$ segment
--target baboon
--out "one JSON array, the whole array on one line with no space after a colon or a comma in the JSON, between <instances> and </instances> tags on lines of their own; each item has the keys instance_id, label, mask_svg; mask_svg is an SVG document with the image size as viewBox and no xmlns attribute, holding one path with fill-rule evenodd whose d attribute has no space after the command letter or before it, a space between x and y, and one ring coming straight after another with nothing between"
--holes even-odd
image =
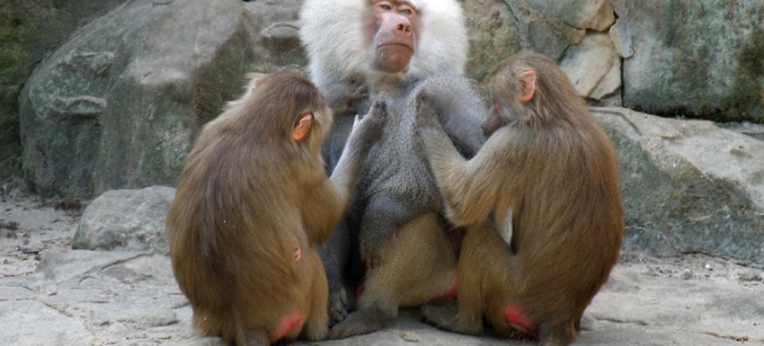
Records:
<instances>
[{"instance_id":1,"label":"baboon","mask_svg":"<svg viewBox=\"0 0 764 346\"><path fill-rule=\"evenodd\" d=\"M455 225L467 228L458 264L458 309L429 305L421 308L426 321L444 329L471 334L482 334L484 317L499 335L509 335L513 330L532 338L539 338L542 345L567 345L575 340L584 310L608 277L619 256L624 227L614 148L609 138L589 113L584 102L564 73L554 62L540 54L522 52L500 63L483 83L493 103L488 120L500 125L472 159L466 161L448 140L444 140L426 96L421 97L419 114L422 124L418 131L438 186L448 205L448 219ZM500 236L511 227L511 242L507 243Z\"/></svg>"},{"instance_id":2,"label":"baboon","mask_svg":"<svg viewBox=\"0 0 764 346\"><path fill-rule=\"evenodd\" d=\"M330 171L338 156L353 114L364 109L374 100L384 100L388 106L388 120L383 138L373 148L348 214L320 253L326 267L330 288L330 308L333 322L343 321L332 328L331 337L340 338L375 331L388 325L395 319L399 306L417 306L453 291L456 283L456 252L445 231L448 226L443 219L443 202L421 152L415 147L416 95L427 92L449 139L468 157L474 154L486 139L481 128L485 106L472 82L462 76L467 55L468 45L462 9L456 0L422 0L400 1L366 0L332 1L305 0L301 14L301 37L309 55L311 79L329 96L335 93L357 95L361 89L366 95L359 98L337 97L352 101L345 114L338 117L323 151ZM360 279L353 270L358 262L365 271L363 291L358 300L358 311L347 317L348 309L352 309L352 288Z\"/></svg>"},{"instance_id":3,"label":"baboon","mask_svg":"<svg viewBox=\"0 0 764 346\"><path fill-rule=\"evenodd\" d=\"M332 114L319 90L308 80L298 75L282 72L253 79L244 97L231 103L222 115L205 125L186 161L167 219L166 228L174 275L181 290L189 300L193 310L193 326L198 334L220 336L228 342L240 345L267 345L282 338L293 339L300 336L310 340L325 339L328 334L328 288L322 264L314 246L326 241L346 210L370 149L381 136L386 116L384 104L375 104L364 118L353 125L349 141L330 179L326 175L319 149L332 124Z\"/></svg>"}]
</instances>

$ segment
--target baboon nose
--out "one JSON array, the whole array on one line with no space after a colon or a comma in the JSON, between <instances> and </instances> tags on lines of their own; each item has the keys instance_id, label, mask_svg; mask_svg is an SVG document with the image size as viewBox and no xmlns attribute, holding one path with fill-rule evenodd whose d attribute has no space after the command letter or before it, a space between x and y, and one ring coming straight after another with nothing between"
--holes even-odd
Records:
<instances>
[{"instance_id":1,"label":"baboon nose","mask_svg":"<svg viewBox=\"0 0 764 346\"><path fill-rule=\"evenodd\" d=\"M397 33L399 33L407 35L411 35L413 31L413 26L409 24L401 23L399 23L396 27L395 29Z\"/></svg>"}]
</instances>

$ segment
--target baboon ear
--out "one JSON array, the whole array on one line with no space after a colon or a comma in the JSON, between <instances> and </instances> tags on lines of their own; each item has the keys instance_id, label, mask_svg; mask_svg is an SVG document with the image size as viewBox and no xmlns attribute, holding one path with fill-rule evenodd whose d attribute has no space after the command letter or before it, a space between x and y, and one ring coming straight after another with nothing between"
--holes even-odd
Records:
<instances>
[{"instance_id":1,"label":"baboon ear","mask_svg":"<svg viewBox=\"0 0 764 346\"><path fill-rule=\"evenodd\" d=\"M294 126L292 132L292 136L295 141L299 141L303 139L310 131L312 127L313 123L313 113L308 113L301 118Z\"/></svg>"},{"instance_id":2,"label":"baboon ear","mask_svg":"<svg viewBox=\"0 0 764 346\"><path fill-rule=\"evenodd\" d=\"M522 86L522 89L519 98L522 102L526 102L530 101L533 97L536 89L536 73L533 71L526 71L521 74L519 80Z\"/></svg>"},{"instance_id":3,"label":"baboon ear","mask_svg":"<svg viewBox=\"0 0 764 346\"><path fill-rule=\"evenodd\" d=\"M250 77L250 83L248 91L247 89L248 94L249 94L253 93L255 89L259 88L265 80L269 75L267 74L252 73L247 75Z\"/></svg>"},{"instance_id":4,"label":"baboon ear","mask_svg":"<svg viewBox=\"0 0 764 346\"><path fill-rule=\"evenodd\" d=\"M259 87L263 82L265 78L265 76L261 76L256 78L255 79L252 85L252 90L253 90Z\"/></svg>"}]
</instances>

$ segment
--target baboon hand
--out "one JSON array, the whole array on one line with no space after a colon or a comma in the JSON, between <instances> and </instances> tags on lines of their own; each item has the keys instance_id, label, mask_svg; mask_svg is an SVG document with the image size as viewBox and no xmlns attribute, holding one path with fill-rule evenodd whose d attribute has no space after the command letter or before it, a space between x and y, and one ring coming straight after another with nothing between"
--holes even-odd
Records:
<instances>
[{"instance_id":1,"label":"baboon hand","mask_svg":"<svg viewBox=\"0 0 764 346\"><path fill-rule=\"evenodd\" d=\"M375 101L366 115L360 118L357 115L353 126L353 130L361 131L361 135L365 138L373 139L372 141L378 140L384 132L384 124L386 123L388 115L387 111L387 107L385 103L380 101Z\"/></svg>"},{"instance_id":2,"label":"baboon hand","mask_svg":"<svg viewBox=\"0 0 764 346\"><path fill-rule=\"evenodd\" d=\"M326 92L326 101L333 110L335 114L344 114L357 112L359 102L367 98L368 94L368 88L366 84L354 81L350 81L336 84Z\"/></svg>"}]
</instances>

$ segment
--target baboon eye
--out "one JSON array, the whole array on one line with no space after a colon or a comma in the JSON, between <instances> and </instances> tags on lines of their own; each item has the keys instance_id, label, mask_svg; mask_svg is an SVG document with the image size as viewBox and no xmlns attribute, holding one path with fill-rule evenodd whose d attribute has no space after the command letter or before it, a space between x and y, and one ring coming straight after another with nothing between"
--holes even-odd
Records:
<instances>
[{"instance_id":1,"label":"baboon eye","mask_svg":"<svg viewBox=\"0 0 764 346\"><path fill-rule=\"evenodd\" d=\"M391 3L386 1L382 1L375 4L375 6L379 9L386 11L388 11L392 10L393 7Z\"/></svg>"},{"instance_id":2,"label":"baboon eye","mask_svg":"<svg viewBox=\"0 0 764 346\"><path fill-rule=\"evenodd\" d=\"M416 15L416 12L414 8L410 6L406 5L402 5L401 7L400 5L398 12L410 18Z\"/></svg>"}]
</instances>

